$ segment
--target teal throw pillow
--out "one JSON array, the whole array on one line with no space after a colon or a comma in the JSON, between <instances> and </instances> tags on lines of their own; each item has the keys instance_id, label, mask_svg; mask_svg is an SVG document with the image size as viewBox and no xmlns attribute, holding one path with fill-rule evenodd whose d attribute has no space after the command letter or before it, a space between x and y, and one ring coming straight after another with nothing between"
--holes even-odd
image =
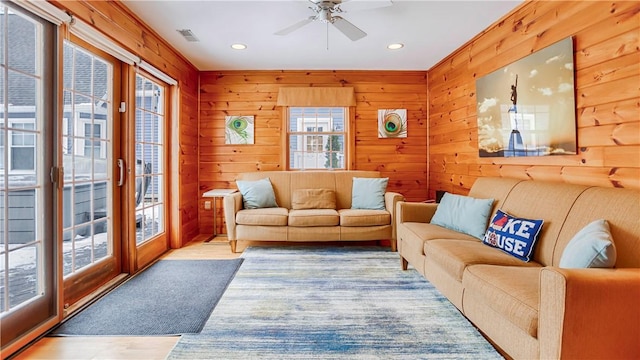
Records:
<instances>
[{"instance_id":1,"label":"teal throw pillow","mask_svg":"<svg viewBox=\"0 0 640 360\"><path fill-rule=\"evenodd\" d=\"M607 221L603 219L599 219L592 222L576 233L566 246L560 260L559 267L564 268L612 268L615 264L617 256L616 249L610 231L609 225Z\"/></svg>"},{"instance_id":2,"label":"teal throw pillow","mask_svg":"<svg viewBox=\"0 0 640 360\"><path fill-rule=\"evenodd\" d=\"M515 217L500 210L498 210L491 221L483 240L484 244L500 249L506 253L526 262L530 261L539 235L543 225L543 220L534 220Z\"/></svg>"},{"instance_id":3,"label":"teal throw pillow","mask_svg":"<svg viewBox=\"0 0 640 360\"><path fill-rule=\"evenodd\" d=\"M244 208L249 209L278 207L272 185L270 182L269 177L255 181L236 180L236 183L242 195Z\"/></svg>"},{"instance_id":4,"label":"teal throw pillow","mask_svg":"<svg viewBox=\"0 0 640 360\"><path fill-rule=\"evenodd\" d=\"M436 211L430 222L443 227L470 235L479 239L482 239L487 228L487 224L491 211L493 205L494 199L479 199L467 196L445 193L437 206Z\"/></svg>"},{"instance_id":5,"label":"teal throw pillow","mask_svg":"<svg viewBox=\"0 0 640 360\"><path fill-rule=\"evenodd\" d=\"M384 196L389 178L363 178L353 177L352 198L352 209L366 209L385 210L385 205Z\"/></svg>"}]
</instances>

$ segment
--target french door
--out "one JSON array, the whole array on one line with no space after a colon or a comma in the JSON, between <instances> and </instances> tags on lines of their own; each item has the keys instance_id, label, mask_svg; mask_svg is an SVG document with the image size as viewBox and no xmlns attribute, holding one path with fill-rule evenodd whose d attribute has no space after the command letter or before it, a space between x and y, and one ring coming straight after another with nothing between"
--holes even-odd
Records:
<instances>
[{"instance_id":1,"label":"french door","mask_svg":"<svg viewBox=\"0 0 640 360\"><path fill-rule=\"evenodd\" d=\"M133 274L154 260L168 249L168 151L168 95L172 90L167 84L141 69L127 64L89 43L22 9L0 0L0 328L1 350L15 350L59 322L65 315L60 310L72 306L122 274ZM60 40L61 34L69 34L66 40Z\"/></svg>"},{"instance_id":2,"label":"french door","mask_svg":"<svg viewBox=\"0 0 640 360\"><path fill-rule=\"evenodd\" d=\"M63 43L63 111L60 149L64 172L64 183L62 199L62 270L64 281L64 306L72 305L83 297L122 272L121 260L120 201L120 183L124 176L119 170L117 159L121 158L119 101L121 77L120 62L109 55L73 37Z\"/></svg>"},{"instance_id":3,"label":"french door","mask_svg":"<svg viewBox=\"0 0 640 360\"><path fill-rule=\"evenodd\" d=\"M128 136L125 146L129 154L127 158L135 178L135 183L129 182L129 192L127 198L128 207L127 216L129 227L128 235L130 248L136 253L131 259L131 266L133 270L141 269L169 249L169 245L166 228L168 222L167 203L167 148L166 115L168 111L168 87L165 83L142 71L131 71L132 82L135 86L135 90L129 101L135 105L135 114L133 119L129 118Z\"/></svg>"},{"instance_id":4,"label":"french door","mask_svg":"<svg viewBox=\"0 0 640 360\"><path fill-rule=\"evenodd\" d=\"M54 235L54 223L56 216L54 209L54 187L49 173L54 163L53 147L55 130L56 98L54 73L56 48L56 30L53 25L8 4L0 3L0 332L2 349L14 345L17 339L37 328L57 320L57 276L55 257L57 246Z\"/></svg>"}]
</instances>

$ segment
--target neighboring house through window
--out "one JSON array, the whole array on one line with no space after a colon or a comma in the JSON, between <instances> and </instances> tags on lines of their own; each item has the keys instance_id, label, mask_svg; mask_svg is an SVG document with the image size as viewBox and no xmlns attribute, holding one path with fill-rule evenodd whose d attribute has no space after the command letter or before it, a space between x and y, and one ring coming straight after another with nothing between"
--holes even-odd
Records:
<instances>
[{"instance_id":1,"label":"neighboring house through window","mask_svg":"<svg viewBox=\"0 0 640 360\"><path fill-rule=\"evenodd\" d=\"M8 136L6 138L7 143L5 147L5 137L0 137L0 149L2 154L7 150L8 174L34 174L36 163L36 142L35 113L32 106L29 112L17 112L9 106ZM0 161L0 169L5 169L4 156ZM4 127L4 122L2 122L0 127Z\"/></svg>"}]
</instances>

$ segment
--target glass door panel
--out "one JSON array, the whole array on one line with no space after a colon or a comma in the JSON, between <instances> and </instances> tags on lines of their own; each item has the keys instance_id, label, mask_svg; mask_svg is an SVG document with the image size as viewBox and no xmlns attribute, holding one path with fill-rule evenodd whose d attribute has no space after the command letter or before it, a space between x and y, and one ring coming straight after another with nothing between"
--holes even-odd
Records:
<instances>
[{"instance_id":1,"label":"glass door panel","mask_svg":"<svg viewBox=\"0 0 640 360\"><path fill-rule=\"evenodd\" d=\"M0 329L2 350L13 345L15 341L45 322L56 318L56 296L53 217L53 187L48 175L53 162L53 153L47 150L51 146L53 137L52 118L54 118L52 76L55 32L53 26L3 2L0 6Z\"/></svg>"},{"instance_id":2,"label":"glass door panel","mask_svg":"<svg viewBox=\"0 0 640 360\"><path fill-rule=\"evenodd\" d=\"M138 249L138 259L151 259L165 251L168 247L166 232L166 180L165 167L166 161L165 134L166 92L165 87L151 78L136 73L134 137L135 169L135 190L134 195L136 231L136 245ZM151 255L140 253L152 250L155 254ZM138 267L146 264L138 262Z\"/></svg>"},{"instance_id":3,"label":"glass door panel","mask_svg":"<svg viewBox=\"0 0 640 360\"><path fill-rule=\"evenodd\" d=\"M65 304L71 304L104 282L118 274L121 268L118 254L120 234L114 230L114 192L115 187L113 175L114 143L114 95L115 61L102 54L98 54L69 41L64 42L63 103L62 153L64 169L63 210L63 274L65 282ZM94 279L92 283L83 282L81 286L75 280L83 276Z\"/></svg>"}]
</instances>

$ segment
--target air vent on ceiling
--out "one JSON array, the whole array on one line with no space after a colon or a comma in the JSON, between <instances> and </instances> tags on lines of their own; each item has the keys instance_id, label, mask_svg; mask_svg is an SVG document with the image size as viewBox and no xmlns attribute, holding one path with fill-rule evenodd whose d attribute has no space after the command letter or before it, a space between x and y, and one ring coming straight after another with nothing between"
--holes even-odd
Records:
<instances>
[{"instance_id":1,"label":"air vent on ceiling","mask_svg":"<svg viewBox=\"0 0 640 360\"><path fill-rule=\"evenodd\" d=\"M192 42L198 42L199 40L190 29L180 29L175 31L179 32L187 41Z\"/></svg>"}]
</instances>

